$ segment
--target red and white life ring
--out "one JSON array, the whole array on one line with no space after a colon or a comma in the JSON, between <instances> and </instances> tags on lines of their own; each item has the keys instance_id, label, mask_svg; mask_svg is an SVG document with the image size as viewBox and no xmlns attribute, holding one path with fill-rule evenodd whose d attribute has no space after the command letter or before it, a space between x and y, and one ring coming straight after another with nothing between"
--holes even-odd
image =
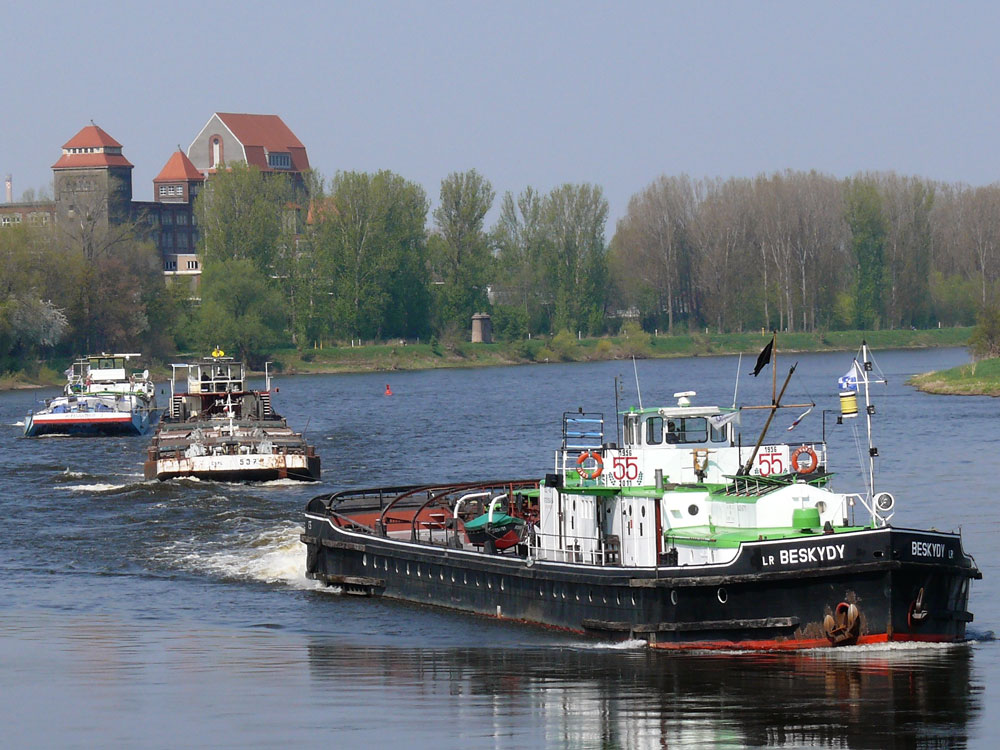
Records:
<instances>
[{"instance_id":1,"label":"red and white life ring","mask_svg":"<svg viewBox=\"0 0 1000 750\"><path fill-rule=\"evenodd\" d=\"M815 471L818 467L818 458L814 449L810 446L802 445L795 450L791 456L791 468L799 474L809 474ZM808 463L800 463L800 459L803 455L808 457Z\"/></svg>"},{"instance_id":2,"label":"red and white life ring","mask_svg":"<svg viewBox=\"0 0 1000 750\"><path fill-rule=\"evenodd\" d=\"M577 460L578 472L583 479L592 480L600 476L603 471L603 459L599 454L591 451L588 451L581 454ZM581 465L589 458L593 458L597 464L595 468L591 470L585 469Z\"/></svg>"}]
</instances>

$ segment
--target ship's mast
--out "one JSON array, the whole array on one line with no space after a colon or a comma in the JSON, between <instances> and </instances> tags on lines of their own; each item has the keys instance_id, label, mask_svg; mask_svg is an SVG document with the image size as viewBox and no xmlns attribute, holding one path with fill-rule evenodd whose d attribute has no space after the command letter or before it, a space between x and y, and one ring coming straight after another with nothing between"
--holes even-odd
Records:
<instances>
[{"instance_id":1,"label":"ship's mast","mask_svg":"<svg viewBox=\"0 0 1000 750\"><path fill-rule=\"evenodd\" d=\"M867 343L863 340L861 350L861 364L855 359L855 366L859 380L863 382L864 386L866 426L868 439L869 477L868 485L870 493L870 498L874 501L875 494L874 481L874 460L878 455L878 449L873 445L872 430L872 416L875 412L875 408L870 399L870 384L883 384L887 381L880 377L873 378L873 365Z\"/></svg>"}]
</instances>

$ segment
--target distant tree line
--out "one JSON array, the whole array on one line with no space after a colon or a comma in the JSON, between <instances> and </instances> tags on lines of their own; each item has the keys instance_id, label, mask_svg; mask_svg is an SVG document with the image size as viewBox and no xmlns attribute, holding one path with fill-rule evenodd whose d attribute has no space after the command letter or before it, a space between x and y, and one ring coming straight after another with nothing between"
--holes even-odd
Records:
<instances>
[{"instance_id":1,"label":"distant tree line","mask_svg":"<svg viewBox=\"0 0 1000 750\"><path fill-rule=\"evenodd\" d=\"M599 186L567 183L544 194L530 187L500 196L496 224L485 225L498 197L487 178L472 169L443 179L434 211L422 187L392 172L340 172L327 182L313 173L297 188L287 178L237 164L209 180L196 205L203 273L198 301L184 287L165 285L156 252L134 225L109 222L97 203L75 223L0 229L0 364L6 370L31 357L137 347L152 354L220 345L251 358L283 345L303 348L358 339L465 338L474 312L491 312L498 336L511 340L566 332L598 335L619 330L626 321L637 321L647 330L736 332L763 328L796 331L971 325L984 310L994 308L1000 285L1000 184L976 188L884 173L860 174L845 181L814 172L787 172L728 180L662 176L634 195L608 244L608 205Z\"/></svg>"},{"instance_id":2,"label":"distant tree line","mask_svg":"<svg viewBox=\"0 0 1000 750\"><path fill-rule=\"evenodd\" d=\"M673 331L678 326L740 331L761 328L786 330L871 329L973 324L977 310L994 302L1000 270L1000 185L972 188L889 174L863 174L844 181L814 172L785 172L753 179L693 180L686 177L661 177L632 198L613 238L608 256L615 284L614 301L639 315L644 326Z\"/></svg>"}]
</instances>

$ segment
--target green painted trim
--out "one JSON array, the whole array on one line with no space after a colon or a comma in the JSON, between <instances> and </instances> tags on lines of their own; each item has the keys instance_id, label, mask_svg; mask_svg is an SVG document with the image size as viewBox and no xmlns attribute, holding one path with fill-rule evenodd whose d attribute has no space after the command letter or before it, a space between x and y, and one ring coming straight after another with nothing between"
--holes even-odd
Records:
<instances>
[{"instance_id":1,"label":"green painted trim","mask_svg":"<svg viewBox=\"0 0 1000 750\"><path fill-rule=\"evenodd\" d=\"M822 539L841 533L861 531L869 528L865 526L834 527L834 535L826 534L821 530L806 532L791 528L756 528L740 529L732 527L700 526L664 531L664 542L680 546L691 547L710 547L730 549L737 548L745 542L792 539Z\"/></svg>"}]
</instances>

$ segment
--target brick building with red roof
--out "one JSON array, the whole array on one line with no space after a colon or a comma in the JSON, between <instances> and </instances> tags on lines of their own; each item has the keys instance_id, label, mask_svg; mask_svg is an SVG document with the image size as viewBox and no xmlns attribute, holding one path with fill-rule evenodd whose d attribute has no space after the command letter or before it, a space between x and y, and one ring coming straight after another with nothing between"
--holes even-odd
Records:
<instances>
[{"instance_id":1,"label":"brick building with red roof","mask_svg":"<svg viewBox=\"0 0 1000 750\"><path fill-rule=\"evenodd\" d=\"M294 182L301 184L302 174L310 168L305 147L278 115L214 113L188 148L187 154L197 169L208 176L222 164L242 161L265 172L279 172L291 175Z\"/></svg>"},{"instance_id":2,"label":"brick building with red roof","mask_svg":"<svg viewBox=\"0 0 1000 750\"><path fill-rule=\"evenodd\" d=\"M277 115L214 113L185 153L179 149L172 154L153 182L153 201L132 201L132 164L124 157L122 145L94 123L85 127L63 145L61 157L52 165L54 200L0 204L0 227L22 223L43 224L71 220L83 209L105 222L135 221L159 250L167 277L188 276L195 285L201 269L197 252L198 232L193 203L205 180L225 163L245 162L267 173L287 173L298 188L303 184L303 172L310 169L305 147Z\"/></svg>"}]
</instances>

